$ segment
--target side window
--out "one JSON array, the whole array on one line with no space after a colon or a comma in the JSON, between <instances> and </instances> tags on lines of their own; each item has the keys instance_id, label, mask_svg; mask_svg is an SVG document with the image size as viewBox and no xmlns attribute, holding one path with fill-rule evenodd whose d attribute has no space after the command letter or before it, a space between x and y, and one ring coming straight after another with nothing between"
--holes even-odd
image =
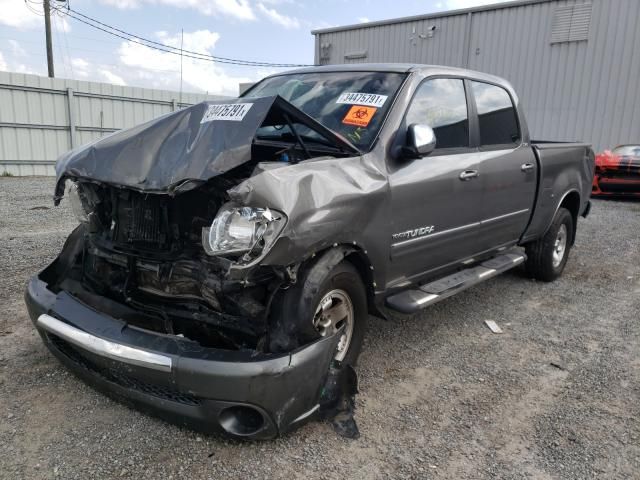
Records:
<instances>
[{"instance_id":1,"label":"side window","mask_svg":"<svg viewBox=\"0 0 640 480\"><path fill-rule=\"evenodd\" d=\"M436 138L436 149L464 147L469 147L469 123L464 85L461 79L434 79L425 81L418 89L407 112L406 119L406 124L427 124L434 130Z\"/></svg>"},{"instance_id":2,"label":"side window","mask_svg":"<svg viewBox=\"0 0 640 480\"><path fill-rule=\"evenodd\" d=\"M482 146L494 145L511 144L518 143L520 139L520 135L515 108L507 91L500 87L480 82L471 82L473 94L475 98L478 115L480 135L480 142Z\"/></svg>"}]
</instances>

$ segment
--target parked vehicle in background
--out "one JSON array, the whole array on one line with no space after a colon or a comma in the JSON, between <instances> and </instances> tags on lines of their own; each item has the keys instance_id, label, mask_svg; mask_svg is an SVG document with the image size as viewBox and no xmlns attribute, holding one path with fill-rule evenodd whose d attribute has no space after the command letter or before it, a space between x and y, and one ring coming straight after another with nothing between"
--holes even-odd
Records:
<instances>
[{"instance_id":1,"label":"parked vehicle in background","mask_svg":"<svg viewBox=\"0 0 640 480\"><path fill-rule=\"evenodd\" d=\"M341 385L354 383L335 379L354 365L362 346L369 314L385 317L383 306L404 313L413 313L525 262L531 276L549 282L561 275L575 240L579 217L588 215L594 156L588 143L532 142L514 89L499 77L448 67L383 64L317 67L267 77L239 99L198 104L110 136L63 156L57 163L56 203L67 194L80 223L55 261L30 281L25 295L30 315L45 344L65 365L98 388L180 423L246 438L271 438L321 414Z\"/></svg>"},{"instance_id":2,"label":"parked vehicle in background","mask_svg":"<svg viewBox=\"0 0 640 480\"><path fill-rule=\"evenodd\" d=\"M592 195L597 196L627 196L640 197L640 144L635 144L631 145L621 145L597 155L595 162L596 167L593 182L592 191Z\"/></svg>"}]
</instances>

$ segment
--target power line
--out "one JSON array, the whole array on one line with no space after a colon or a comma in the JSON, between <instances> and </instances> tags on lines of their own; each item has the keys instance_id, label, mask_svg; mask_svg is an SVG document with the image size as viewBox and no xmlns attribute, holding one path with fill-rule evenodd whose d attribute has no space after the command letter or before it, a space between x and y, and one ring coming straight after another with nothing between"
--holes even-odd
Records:
<instances>
[{"instance_id":1,"label":"power line","mask_svg":"<svg viewBox=\"0 0 640 480\"><path fill-rule=\"evenodd\" d=\"M61 46L60 37L60 33L57 25L56 16L52 15L53 28L52 29L53 34L55 37L56 43L55 47L58 51L58 55L62 63L63 68L65 77L69 76L68 75L67 68L67 63L70 64L70 58L67 57L67 61L65 61L64 53Z\"/></svg>"},{"instance_id":2,"label":"power line","mask_svg":"<svg viewBox=\"0 0 640 480\"><path fill-rule=\"evenodd\" d=\"M107 24L74 10L69 7L67 10L84 18L85 19L123 34L143 41L150 44L169 49L174 50L179 52L181 50L186 53L224 61L229 61L245 63L253 65L259 65L261 66L269 62L260 62L247 60L243 60L205 54L199 52L184 50L133 34ZM272 64L275 65L300 66L295 64ZM306 64L301 66L307 66Z\"/></svg>"},{"instance_id":3,"label":"power line","mask_svg":"<svg viewBox=\"0 0 640 480\"><path fill-rule=\"evenodd\" d=\"M251 61L211 55L188 50L184 50L149 39L133 34L112 26L76 11L69 7L62 9L52 5L51 8L77 21L96 29L125 40L156 50L193 59L244 66L263 67L296 67L313 66L306 64L291 64Z\"/></svg>"},{"instance_id":4,"label":"power line","mask_svg":"<svg viewBox=\"0 0 640 480\"><path fill-rule=\"evenodd\" d=\"M62 34L66 50L72 77L75 77L75 71L74 73L73 63L69 47L65 25L65 20L62 16L58 14L59 20L60 26L61 24Z\"/></svg>"}]
</instances>

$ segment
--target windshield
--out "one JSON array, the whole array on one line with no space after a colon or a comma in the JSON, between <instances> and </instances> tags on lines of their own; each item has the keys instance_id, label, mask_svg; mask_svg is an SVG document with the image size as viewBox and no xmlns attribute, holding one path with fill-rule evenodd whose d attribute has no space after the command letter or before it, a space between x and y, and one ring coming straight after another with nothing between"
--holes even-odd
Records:
<instances>
[{"instance_id":1,"label":"windshield","mask_svg":"<svg viewBox=\"0 0 640 480\"><path fill-rule=\"evenodd\" d=\"M344 137L361 150L368 150L375 139L385 117L405 77L405 74L382 72L325 72L282 75L265 79L248 92L246 98L279 95L320 123ZM257 139L276 140L291 140L293 132L286 126L262 126L257 133ZM296 124L294 127L299 135L306 141L322 143L323 137L309 128Z\"/></svg>"},{"instance_id":2,"label":"windshield","mask_svg":"<svg viewBox=\"0 0 640 480\"><path fill-rule=\"evenodd\" d=\"M640 145L628 145L616 147L613 151L614 154L621 156L636 156L640 157Z\"/></svg>"}]
</instances>

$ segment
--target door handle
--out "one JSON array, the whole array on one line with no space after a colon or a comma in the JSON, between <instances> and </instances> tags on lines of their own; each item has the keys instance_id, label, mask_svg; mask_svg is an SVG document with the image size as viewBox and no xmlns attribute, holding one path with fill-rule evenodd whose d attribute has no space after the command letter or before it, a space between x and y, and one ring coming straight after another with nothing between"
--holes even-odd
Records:
<instances>
[{"instance_id":1,"label":"door handle","mask_svg":"<svg viewBox=\"0 0 640 480\"><path fill-rule=\"evenodd\" d=\"M480 175L479 174L478 170L465 170L459 174L459 179L463 181L467 181L477 177Z\"/></svg>"},{"instance_id":2,"label":"door handle","mask_svg":"<svg viewBox=\"0 0 640 480\"><path fill-rule=\"evenodd\" d=\"M534 164L532 163L526 163L521 165L521 170L522 172L526 172L530 171L534 169Z\"/></svg>"}]
</instances>

